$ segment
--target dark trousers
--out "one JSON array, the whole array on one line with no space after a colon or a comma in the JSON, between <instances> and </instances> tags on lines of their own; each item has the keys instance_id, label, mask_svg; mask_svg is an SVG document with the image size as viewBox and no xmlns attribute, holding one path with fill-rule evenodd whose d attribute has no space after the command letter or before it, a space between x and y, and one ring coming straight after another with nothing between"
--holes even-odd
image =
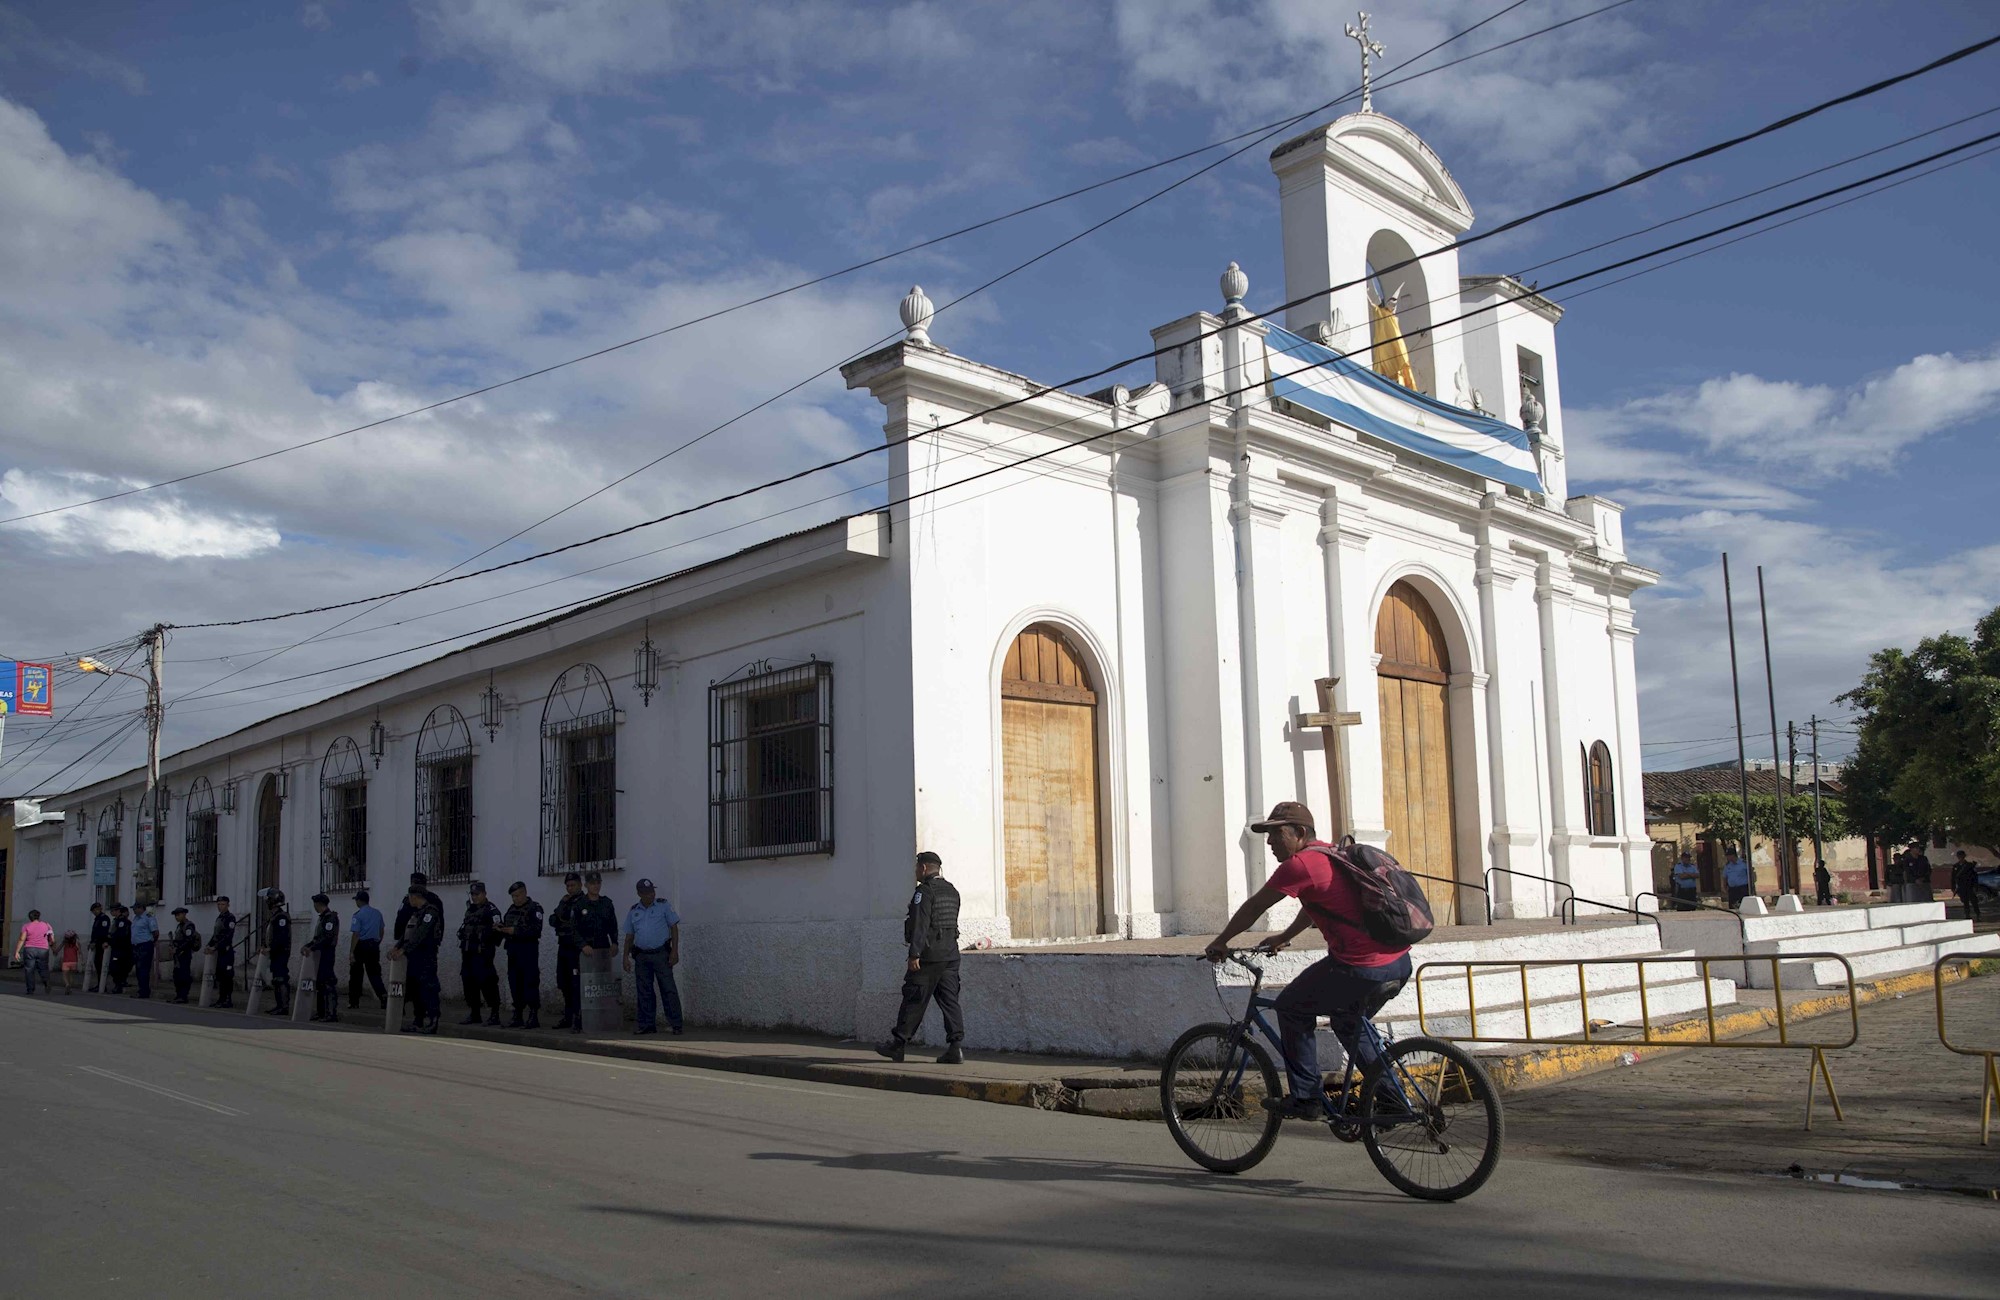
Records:
<instances>
[{"instance_id":1,"label":"dark trousers","mask_svg":"<svg viewBox=\"0 0 2000 1300\"><path fill-rule=\"evenodd\" d=\"M1674 911L1684 911L1699 910L1696 906L1698 902L1698 886L1681 885L1675 887L1673 893Z\"/></svg>"},{"instance_id":2,"label":"dark trousers","mask_svg":"<svg viewBox=\"0 0 2000 1300\"><path fill-rule=\"evenodd\" d=\"M436 952L406 949L406 989L415 996L411 999L420 1023L436 1022L441 1008L441 990Z\"/></svg>"},{"instance_id":3,"label":"dark trousers","mask_svg":"<svg viewBox=\"0 0 2000 1300\"><path fill-rule=\"evenodd\" d=\"M132 950L128 947L114 947L110 950L109 977L112 992L122 993L132 965Z\"/></svg>"},{"instance_id":4,"label":"dark trousers","mask_svg":"<svg viewBox=\"0 0 2000 1300\"><path fill-rule=\"evenodd\" d=\"M507 949L509 991L515 1011L533 1010L538 1013L541 1006L539 954L538 945L509 943Z\"/></svg>"},{"instance_id":5,"label":"dark trousers","mask_svg":"<svg viewBox=\"0 0 2000 1300\"><path fill-rule=\"evenodd\" d=\"M107 960L108 944L101 942L93 942L89 946L87 991L97 991L103 982Z\"/></svg>"},{"instance_id":6,"label":"dark trousers","mask_svg":"<svg viewBox=\"0 0 2000 1300\"><path fill-rule=\"evenodd\" d=\"M497 1017L501 1004L498 979L493 953L463 954L461 975L465 1000L471 1013L476 1015L481 1011L482 1000L489 1011Z\"/></svg>"},{"instance_id":7,"label":"dark trousers","mask_svg":"<svg viewBox=\"0 0 2000 1300\"><path fill-rule=\"evenodd\" d=\"M1980 918L1980 909L1978 893L1976 887L1959 891L1958 896L1968 917L1976 921Z\"/></svg>"},{"instance_id":8,"label":"dark trousers","mask_svg":"<svg viewBox=\"0 0 2000 1300\"><path fill-rule=\"evenodd\" d=\"M351 1009L359 1006L364 972L378 1000L386 1006L387 992L381 969L379 940L355 941L351 957L348 987L348 1002Z\"/></svg>"},{"instance_id":9,"label":"dark trousers","mask_svg":"<svg viewBox=\"0 0 2000 1300\"><path fill-rule=\"evenodd\" d=\"M174 956L173 979L176 1000L184 1002L188 1000L193 983L192 961L193 953L181 953Z\"/></svg>"},{"instance_id":10,"label":"dark trousers","mask_svg":"<svg viewBox=\"0 0 2000 1300\"><path fill-rule=\"evenodd\" d=\"M683 1028L683 1011L667 950L663 948L649 952L634 950L633 955L637 1001L636 1028L644 1030L656 1028L656 985L659 997L663 1000L668 1023L676 1032Z\"/></svg>"},{"instance_id":11,"label":"dark trousers","mask_svg":"<svg viewBox=\"0 0 2000 1300\"><path fill-rule=\"evenodd\" d=\"M329 949L317 954L314 978L315 984L315 1012L324 1019L337 1019L338 999L339 992L333 951Z\"/></svg>"},{"instance_id":12,"label":"dark trousers","mask_svg":"<svg viewBox=\"0 0 2000 1300\"><path fill-rule=\"evenodd\" d=\"M217 967L215 976L217 1005L233 1005L234 981L234 965L232 952L230 959Z\"/></svg>"},{"instance_id":13,"label":"dark trousers","mask_svg":"<svg viewBox=\"0 0 2000 1300\"><path fill-rule=\"evenodd\" d=\"M906 972L902 987L900 1008L893 1034L896 1041L908 1043L919 1032L927 1006L934 998L944 1021L948 1044L959 1044L965 1035L960 1000L960 962L955 960L921 963L918 970Z\"/></svg>"},{"instance_id":14,"label":"dark trousers","mask_svg":"<svg viewBox=\"0 0 2000 1300\"><path fill-rule=\"evenodd\" d=\"M1749 893L1749 885L1732 885L1727 887L1728 904L1733 909L1737 908Z\"/></svg>"},{"instance_id":15,"label":"dark trousers","mask_svg":"<svg viewBox=\"0 0 2000 1300\"><path fill-rule=\"evenodd\" d=\"M137 983L137 997L144 999L151 999L151 986L155 965L156 942L145 942L134 945L134 958Z\"/></svg>"},{"instance_id":16,"label":"dark trousers","mask_svg":"<svg viewBox=\"0 0 2000 1300\"><path fill-rule=\"evenodd\" d=\"M1834 896L1830 880L1816 883L1816 903L1822 905L1831 905L1834 901Z\"/></svg>"},{"instance_id":17,"label":"dark trousers","mask_svg":"<svg viewBox=\"0 0 2000 1300\"><path fill-rule=\"evenodd\" d=\"M1361 1032L1364 1020L1379 1006L1382 995L1409 978L1412 967L1408 955L1380 967L1353 967L1331 956L1315 963L1289 984L1275 999L1291 1094L1296 1099L1314 1101L1323 1097L1323 1085L1318 1063L1315 1030L1317 1018L1323 1015L1359 1071L1364 1074L1379 1060L1374 1041Z\"/></svg>"},{"instance_id":18,"label":"dark trousers","mask_svg":"<svg viewBox=\"0 0 2000 1300\"><path fill-rule=\"evenodd\" d=\"M564 1017L572 1020L580 1015L580 1003L579 946L567 943L559 942L557 953L557 982L564 1004Z\"/></svg>"},{"instance_id":19,"label":"dark trousers","mask_svg":"<svg viewBox=\"0 0 2000 1300\"><path fill-rule=\"evenodd\" d=\"M275 951L269 954L268 976L271 982L275 1011L284 1012L289 1010L292 991L292 985L288 952L281 955Z\"/></svg>"}]
</instances>

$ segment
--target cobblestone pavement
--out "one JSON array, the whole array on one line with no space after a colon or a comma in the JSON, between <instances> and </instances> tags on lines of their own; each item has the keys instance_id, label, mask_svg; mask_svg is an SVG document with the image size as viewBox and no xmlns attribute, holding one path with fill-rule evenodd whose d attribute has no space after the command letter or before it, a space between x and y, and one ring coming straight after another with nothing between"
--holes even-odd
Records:
<instances>
[{"instance_id":1,"label":"cobblestone pavement","mask_svg":"<svg viewBox=\"0 0 2000 1300\"><path fill-rule=\"evenodd\" d=\"M1996 1114L1993 1147L1979 1145L1979 1117L1982 1059L1949 1053L1938 1041L1934 998L1928 992L1862 1007L1857 1044L1827 1056L1846 1118L1836 1122L1821 1091L1811 1133L1802 1128L1810 1054L1802 1051L1696 1050L1507 1097L1509 1151L1576 1158L1603 1163L1782 1174L1796 1166L1808 1175L1838 1174L1936 1186L2000 1189L2000 1114ZM2000 1047L2000 977L1983 977L1948 987L1945 996L1947 1027L1954 1042L1967 1046ZM1792 1037L1834 1041L1846 1035L1844 1015L1805 1022Z\"/></svg>"}]
</instances>

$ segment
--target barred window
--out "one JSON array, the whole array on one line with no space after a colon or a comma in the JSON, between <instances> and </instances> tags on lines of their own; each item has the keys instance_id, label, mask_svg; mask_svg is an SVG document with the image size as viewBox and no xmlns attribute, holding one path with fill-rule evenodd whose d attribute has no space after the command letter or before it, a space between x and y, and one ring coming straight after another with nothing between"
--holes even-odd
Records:
<instances>
[{"instance_id":1,"label":"barred window","mask_svg":"<svg viewBox=\"0 0 2000 1300\"><path fill-rule=\"evenodd\" d=\"M418 734L415 771L415 862L433 882L469 879L472 872L472 771L473 747L465 718L453 705L445 704L431 710Z\"/></svg>"},{"instance_id":2,"label":"barred window","mask_svg":"<svg viewBox=\"0 0 2000 1300\"><path fill-rule=\"evenodd\" d=\"M616 733L619 716L607 680L593 664L574 664L557 679L546 696L541 725L541 831L538 869L543 875L593 868L617 869L616 814L617 810Z\"/></svg>"},{"instance_id":3,"label":"barred window","mask_svg":"<svg viewBox=\"0 0 2000 1300\"><path fill-rule=\"evenodd\" d=\"M816 660L775 671L766 663L753 664L737 677L711 685L710 736L711 753L710 858L714 861L820 853L833 851L832 716L832 664Z\"/></svg>"},{"instance_id":4,"label":"barred window","mask_svg":"<svg viewBox=\"0 0 2000 1300\"><path fill-rule=\"evenodd\" d=\"M219 826L211 784L206 777L199 777L193 783L184 803L185 851L184 904L211 901L216 895L218 888Z\"/></svg>"},{"instance_id":5,"label":"barred window","mask_svg":"<svg viewBox=\"0 0 2000 1300\"><path fill-rule=\"evenodd\" d=\"M331 743L323 758L320 773L321 889L358 888L367 885L367 786L366 771L359 748L352 738L344 735Z\"/></svg>"},{"instance_id":6,"label":"barred window","mask_svg":"<svg viewBox=\"0 0 2000 1300\"><path fill-rule=\"evenodd\" d=\"M72 874L79 874L86 871L89 864L85 844L78 843L67 846L66 870Z\"/></svg>"}]
</instances>

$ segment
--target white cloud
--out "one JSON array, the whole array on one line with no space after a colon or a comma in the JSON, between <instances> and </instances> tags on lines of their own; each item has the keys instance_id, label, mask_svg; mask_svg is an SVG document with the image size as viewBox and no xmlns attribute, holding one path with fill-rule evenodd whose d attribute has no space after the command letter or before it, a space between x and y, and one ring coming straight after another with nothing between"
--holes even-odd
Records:
<instances>
[{"instance_id":1,"label":"white cloud","mask_svg":"<svg viewBox=\"0 0 2000 1300\"><path fill-rule=\"evenodd\" d=\"M1826 476L1886 468L1917 441L1991 413L2000 397L2000 349L1960 357L1951 353L1921 355L1885 374L1845 388L1737 374L1707 380L1695 386L1635 399L1615 408L1571 414L1614 451L1638 438L1683 437L1759 465L1787 467ZM1611 477L1645 477L1644 466L1593 465L1593 470Z\"/></svg>"},{"instance_id":2,"label":"white cloud","mask_svg":"<svg viewBox=\"0 0 2000 1300\"><path fill-rule=\"evenodd\" d=\"M132 553L173 561L198 557L245 558L278 547L281 534L266 520L248 520L195 509L166 496L145 495L108 503L89 512L65 512L27 521L13 526L42 537L53 548L74 552ZM10 513L31 513L64 505L76 500L140 485L135 480L115 481L100 475L79 472L32 475L12 468L0 476L0 496Z\"/></svg>"}]
</instances>

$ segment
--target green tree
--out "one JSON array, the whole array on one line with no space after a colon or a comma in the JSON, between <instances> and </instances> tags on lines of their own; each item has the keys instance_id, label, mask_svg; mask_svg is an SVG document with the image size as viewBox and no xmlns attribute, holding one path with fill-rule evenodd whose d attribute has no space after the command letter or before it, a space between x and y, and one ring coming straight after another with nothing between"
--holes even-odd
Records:
<instances>
[{"instance_id":1,"label":"green tree","mask_svg":"<svg viewBox=\"0 0 2000 1300\"><path fill-rule=\"evenodd\" d=\"M1891 843L1940 833L2000 853L2000 607L1980 619L1971 638L1948 633L1923 640L1913 652L1887 648L1874 654L1860 685L1840 698L1861 713L1860 741L1844 782L1857 825Z\"/></svg>"},{"instance_id":2,"label":"green tree","mask_svg":"<svg viewBox=\"0 0 2000 1300\"><path fill-rule=\"evenodd\" d=\"M1737 794L1710 793L1695 796L1689 806L1689 817L1712 836L1728 841L1741 841L1743 824L1743 803ZM1795 844L1810 842L1813 829L1813 802L1810 794L1794 794L1785 800L1786 828ZM1779 836L1778 799L1773 795L1752 794L1748 803L1752 833L1774 842ZM1846 807L1840 799L1822 796L1821 816L1824 840L1840 839L1851 833Z\"/></svg>"}]
</instances>

